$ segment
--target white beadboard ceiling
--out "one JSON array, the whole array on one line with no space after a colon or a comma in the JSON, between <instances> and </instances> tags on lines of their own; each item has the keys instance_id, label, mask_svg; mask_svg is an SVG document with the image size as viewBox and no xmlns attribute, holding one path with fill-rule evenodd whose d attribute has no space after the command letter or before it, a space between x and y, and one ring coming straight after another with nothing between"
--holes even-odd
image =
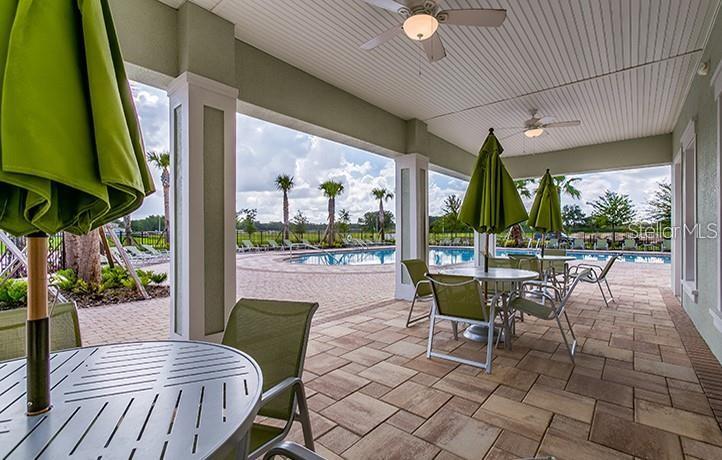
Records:
<instances>
[{"instance_id":1,"label":"white beadboard ceiling","mask_svg":"<svg viewBox=\"0 0 722 460\"><path fill-rule=\"evenodd\" d=\"M479 29L441 25L439 31L447 51L447 58L429 65L417 44L401 36L370 52L359 49L360 44L400 22L400 16L355 0L192 0L197 4L236 24L236 37L309 73L405 119L417 118L426 122L433 133L469 151L477 152L489 128L495 127L508 155L535 153L672 132L721 0L440 0L443 8L506 8L509 16L500 28ZM553 116L557 121L581 119L580 127L553 129L532 141L516 131L500 128L523 125L531 108L538 108L540 116ZM162 0L175 8L184 0Z\"/></svg>"}]
</instances>

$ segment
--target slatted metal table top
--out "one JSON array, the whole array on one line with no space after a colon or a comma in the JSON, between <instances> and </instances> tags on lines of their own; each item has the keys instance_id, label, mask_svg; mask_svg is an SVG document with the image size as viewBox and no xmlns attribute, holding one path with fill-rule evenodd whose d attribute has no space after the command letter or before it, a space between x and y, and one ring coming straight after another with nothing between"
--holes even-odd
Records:
<instances>
[{"instance_id":1,"label":"slatted metal table top","mask_svg":"<svg viewBox=\"0 0 722 460\"><path fill-rule=\"evenodd\" d=\"M258 365L246 354L225 346L201 342L160 341L131 343L74 349L51 354L51 393L52 409L47 413L31 417L25 415L25 359L0 362L0 459L74 459L143 459L147 458L190 459L223 456L238 445L245 447L249 430L260 403L262 375Z\"/></svg>"}]
</instances>

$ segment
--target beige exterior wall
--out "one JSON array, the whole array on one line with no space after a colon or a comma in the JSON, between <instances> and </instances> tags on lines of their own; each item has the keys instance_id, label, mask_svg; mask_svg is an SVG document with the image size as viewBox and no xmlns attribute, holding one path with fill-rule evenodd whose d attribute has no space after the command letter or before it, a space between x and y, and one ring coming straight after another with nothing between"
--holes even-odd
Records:
<instances>
[{"instance_id":1,"label":"beige exterior wall","mask_svg":"<svg viewBox=\"0 0 722 460\"><path fill-rule=\"evenodd\" d=\"M711 70L707 76L695 76L673 133L672 153L676 154L681 148L681 138L690 121L694 121L696 141L696 180L697 224L703 228L710 224L720 225L720 181L718 139L720 128L714 91L711 79L722 58L722 21L719 13L716 19L707 47L703 52L702 62L709 62ZM697 287L698 295L696 301L685 292L682 296L683 306L718 359L722 361L722 314L720 310L719 279L721 275L720 244L719 237L712 239L698 238L696 254L697 266Z\"/></svg>"}]
</instances>

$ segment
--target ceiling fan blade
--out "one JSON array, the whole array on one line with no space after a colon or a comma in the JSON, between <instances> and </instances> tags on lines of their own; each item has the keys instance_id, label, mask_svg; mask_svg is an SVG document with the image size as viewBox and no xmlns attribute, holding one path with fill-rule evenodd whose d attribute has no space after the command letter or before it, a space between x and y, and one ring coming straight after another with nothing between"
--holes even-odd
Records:
<instances>
[{"instance_id":1,"label":"ceiling fan blade","mask_svg":"<svg viewBox=\"0 0 722 460\"><path fill-rule=\"evenodd\" d=\"M402 26L399 25L392 28L373 38L360 46L363 50L370 50L390 40L400 34L403 30Z\"/></svg>"},{"instance_id":2,"label":"ceiling fan blade","mask_svg":"<svg viewBox=\"0 0 722 460\"><path fill-rule=\"evenodd\" d=\"M441 38L437 32L429 38L425 40L421 41L422 46L427 56L428 60L432 63L440 60L444 58L446 54Z\"/></svg>"},{"instance_id":3,"label":"ceiling fan blade","mask_svg":"<svg viewBox=\"0 0 722 460\"><path fill-rule=\"evenodd\" d=\"M403 0L399 1L389 0L362 0L371 5L391 11L397 13L399 13L404 10L408 10L407 6L403 2Z\"/></svg>"},{"instance_id":4,"label":"ceiling fan blade","mask_svg":"<svg viewBox=\"0 0 722 460\"><path fill-rule=\"evenodd\" d=\"M524 126L515 126L513 127L494 127L495 130L522 130L527 128Z\"/></svg>"},{"instance_id":5,"label":"ceiling fan blade","mask_svg":"<svg viewBox=\"0 0 722 460\"><path fill-rule=\"evenodd\" d=\"M506 10L500 9L459 9L455 10L446 10L439 13L439 22L445 24L466 26L489 27L498 27L503 23L506 17Z\"/></svg>"},{"instance_id":6,"label":"ceiling fan blade","mask_svg":"<svg viewBox=\"0 0 722 460\"><path fill-rule=\"evenodd\" d=\"M572 127L581 125L581 121L577 120L572 120L574 121L570 121L556 122L543 125L543 128L551 128L568 127Z\"/></svg>"}]
</instances>

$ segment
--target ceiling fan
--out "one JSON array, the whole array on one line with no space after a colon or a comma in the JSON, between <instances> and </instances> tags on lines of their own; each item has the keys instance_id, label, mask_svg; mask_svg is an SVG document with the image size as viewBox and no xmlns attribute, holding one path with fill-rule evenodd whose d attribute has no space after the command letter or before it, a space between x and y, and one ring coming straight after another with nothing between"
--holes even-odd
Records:
<instances>
[{"instance_id":1,"label":"ceiling fan","mask_svg":"<svg viewBox=\"0 0 722 460\"><path fill-rule=\"evenodd\" d=\"M402 23L361 45L362 49L371 50L399 35L403 32L409 39L420 42L430 62L435 62L445 57L446 53L440 37L437 32L438 26L446 24L451 25L481 27L498 27L503 23L506 17L506 10L500 9L462 9L444 10L433 0L363 0L371 5L397 13L404 19Z\"/></svg>"},{"instance_id":2,"label":"ceiling fan","mask_svg":"<svg viewBox=\"0 0 722 460\"><path fill-rule=\"evenodd\" d=\"M535 138L540 136L544 133L546 129L568 127L572 127L581 125L581 120L575 120L555 122L553 117L540 117L538 113L537 109L531 109L530 112L531 118L524 122L524 126L503 128L498 128L500 131L505 129L510 130L520 130L520 131L506 137L507 138L520 133L524 133L525 136L529 138Z\"/></svg>"}]
</instances>

